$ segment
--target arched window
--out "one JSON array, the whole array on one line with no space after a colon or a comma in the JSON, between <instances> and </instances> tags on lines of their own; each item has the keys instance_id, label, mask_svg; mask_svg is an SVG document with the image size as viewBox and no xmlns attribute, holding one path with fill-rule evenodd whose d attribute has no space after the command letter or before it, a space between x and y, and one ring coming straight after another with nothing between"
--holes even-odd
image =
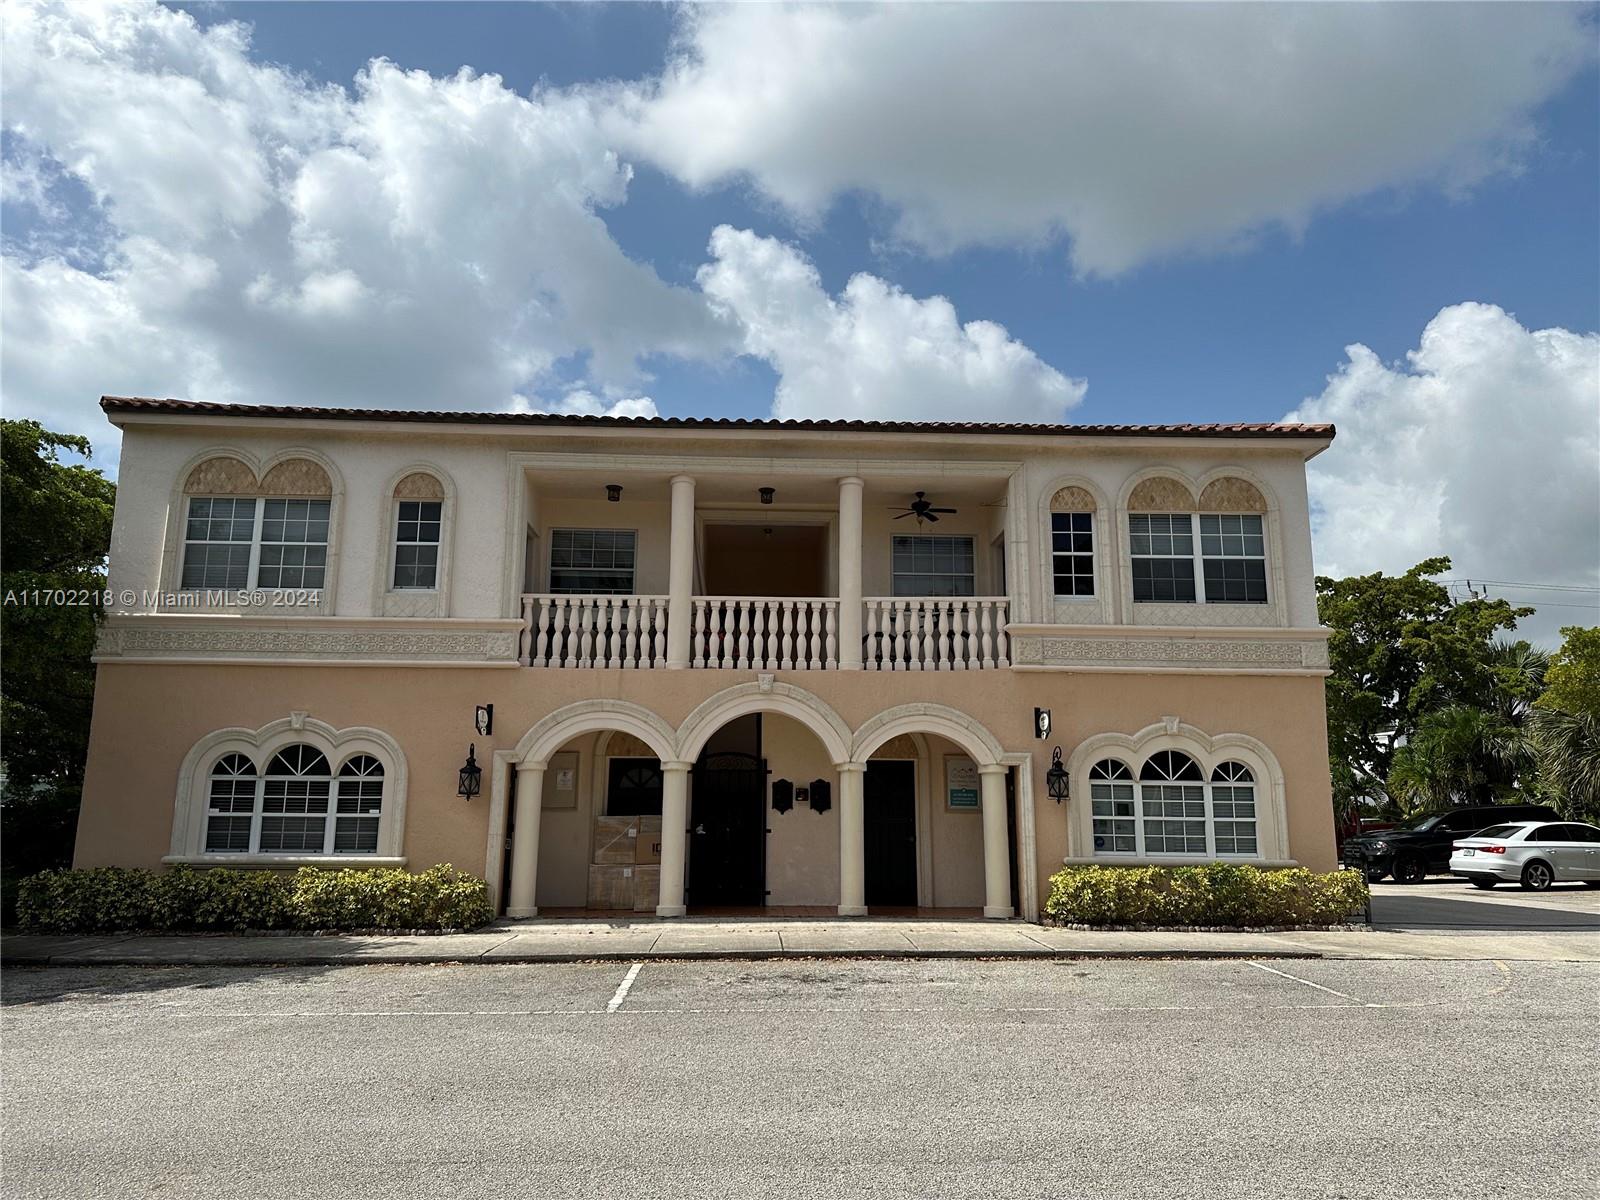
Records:
<instances>
[{"instance_id":1,"label":"arched window","mask_svg":"<svg viewBox=\"0 0 1600 1200\"><path fill-rule=\"evenodd\" d=\"M1130 769L1122 761L1107 759L1096 763L1090 770L1090 787L1093 821L1094 849L1097 854L1137 853L1137 843L1134 779Z\"/></svg>"},{"instance_id":2,"label":"arched window","mask_svg":"<svg viewBox=\"0 0 1600 1200\"><path fill-rule=\"evenodd\" d=\"M205 847L207 853L247 853L251 846L253 817L256 806L257 780L255 764L243 754L226 754L213 766L208 785L208 810Z\"/></svg>"},{"instance_id":3,"label":"arched window","mask_svg":"<svg viewBox=\"0 0 1600 1200\"><path fill-rule=\"evenodd\" d=\"M293 589L320 590L326 585L333 486L325 468L306 458L282 460L258 480L249 466L233 457L217 456L198 464L185 479L186 506L179 586L185 590Z\"/></svg>"},{"instance_id":4,"label":"arched window","mask_svg":"<svg viewBox=\"0 0 1600 1200\"><path fill-rule=\"evenodd\" d=\"M1257 853L1256 817L1254 776L1248 767L1238 761L1227 761L1216 767L1211 774L1211 804L1215 851L1219 855L1253 855Z\"/></svg>"},{"instance_id":5,"label":"arched window","mask_svg":"<svg viewBox=\"0 0 1600 1200\"><path fill-rule=\"evenodd\" d=\"M372 755L361 754L353 757L341 767L337 783L336 824L331 852L371 854L377 852L384 783L384 771L381 762Z\"/></svg>"},{"instance_id":6,"label":"arched window","mask_svg":"<svg viewBox=\"0 0 1600 1200\"><path fill-rule=\"evenodd\" d=\"M259 848L262 853L322 853L327 839L327 819L333 779L326 756L312 746L297 743L279 751L268 764L264 777L261 825Z\"/></svg>"},{"instance_id":7,"label":"arched window","mask_svg":"<svg viewBox=\"0 0 1600 1200\"><path fill-rule=\"evenodd\" d=\"M439 588L446 493L440 480L424 470L407 474L394 489L393 560L390 586L393 591L433 591Z\"/></svg>"},{"instance_id":8,"label":"arched window","mask_svg":"<svg viewBox=\"0 0 1600 1200\"><path fill-rule=\"evenodd\" d=\"M1085 488L1067 485L1057 491L1051 500L1051 559L1054 596L1092 598L1095 594L1094 514L1096 506L1094 498Z\"/></svg>"},{"instance_id":9,"label":"arched window","mask_svg":"<svg viewBox=\"0 0 1600 1200\"><path fill-rule=\"evenodd\" d=\"M1149 756L1140 771L1142 829L1145 854L1207 855L1208 851L1206 802L1204 778L1197 763L1187 755L1176 751L1161 751Z\"/></svg>"}]
</instances>

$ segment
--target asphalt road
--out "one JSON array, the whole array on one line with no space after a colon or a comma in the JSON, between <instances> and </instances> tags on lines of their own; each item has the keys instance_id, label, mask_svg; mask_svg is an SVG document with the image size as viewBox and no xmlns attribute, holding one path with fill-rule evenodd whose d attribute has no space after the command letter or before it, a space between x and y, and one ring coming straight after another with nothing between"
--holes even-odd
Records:
<instances>
[{"instance_id":1,"label":"asphalt road","mask_svg":"<svg viewBox=\"0 0 1600 1200\"><path fill-rule=\"evenodd\" d=\"M4 975L4 1194L8 1197L735 1197L985 1197L1587 1197L1598 1177L1597 964L1391 961L1153 962L814 961L649 963L632 975L626 964L219 968L14 969Z\"/></svg>"},{"instance_id":2,"label":"asphalt road","mask_svg":"<svg viewBox=\"0 0 1600 1200\"><path fill-rule=\"evenodd\" d=\"M1579 883L1556 884L1544 892L1525 891L1515 884L1503 884L1487 891L1455 877L1430 877L1416 884L1398 884L1389 879L1372 885L1374 927L1379 929L1427 931L1475 930L1480 931L1600 931L1600 889L1590 889Z\"/></svg>"}]
</instances>

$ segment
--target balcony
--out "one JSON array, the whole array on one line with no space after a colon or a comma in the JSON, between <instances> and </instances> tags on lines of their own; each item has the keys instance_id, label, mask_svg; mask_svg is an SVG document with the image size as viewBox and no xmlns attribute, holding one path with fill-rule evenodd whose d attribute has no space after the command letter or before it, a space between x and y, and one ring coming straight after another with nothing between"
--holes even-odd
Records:
<instances>
[{"instance_id":1,"label":"balcony","mask_svg":"<svg viewBox=\"0 0 1600 1200\"><path fill-rule=\"evenodd\" d=\"M854 627L863 630L857 655L841 663L841 602L838 598L691 596L687 658L679 667L767 672L860 669L874 671L1007 669L1009 604L1007 597L863 598ZM519 659L523 666L573 669L661 669L669 666L669 596L524 594Z\"/></svg>"}]
</instances>

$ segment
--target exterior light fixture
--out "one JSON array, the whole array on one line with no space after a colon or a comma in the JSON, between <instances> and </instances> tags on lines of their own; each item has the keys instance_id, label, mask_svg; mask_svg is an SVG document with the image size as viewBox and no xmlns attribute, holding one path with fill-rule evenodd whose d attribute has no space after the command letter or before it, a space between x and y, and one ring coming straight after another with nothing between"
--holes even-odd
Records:
<instances>
[{"instance_id":1,"label":"exterior light fixture","mask_svg":"<svg viewBox=\"0 0 1600 1200\"><path fill-rule=\"evenodd\" d=\"M1036 739L1043 740L1049 737L1052 725L1051 711L1045 708L1035 707L1034 712L1034 726Z\"/></svg>"},{"instance_id":2,"label":"exterior light fixture","mask_svg":"<svg viewBox=\"0 0 1600 1200\"><path fill-rule=\"evenodd\" d=\"M763 487L758 490L760 501L763 505L770 505L774 502L775 489L771 487Z\"/></svg>"},{"instance_id":3,"label":"exterior light fixture","mask_svg":"<svg viewBox=\"0 0 1600 1200\"><path fill-rule=\"evenodd\" d=\"M1052 763L1046 774L1046 785L1050 797L1059 804L1068 799L1069 793L1069 781L1068 776L1061 763L1062 752L1058 745L1052 748Z\"/></svg>"},{"instance_id":4,"label":"exterior light fixture","mask_svg":"<svg viewBox=\"0 0 1600 1200\"><path fill-rule=\"evenodd\" d=\"M469 800L480 793L482 771L475 761L475 744L471 744L466 762L459 771L458 795Z\"/></svg>"},{"instance_id":5,"label":"exterior light fixture","mask_svg":"<svg viewBox=\"0 0 1600 1200\"><path fill-rule=\"evenodd\" d=\"M619 502L621 497L622 490L622 486L614 483L605 485L608 502Z\"/></svg>"},{"instance_id":6,"label":"exterior light fixture","mask_svg":"<svg viewBox=\"0 0 1600 1200\"><path fill-rule=\"evenodd\" d=\"M475 706L474 727L478 735L488 737L492 732L492 725L494 708L493 704Z\"/></svg>"}]
</instances>

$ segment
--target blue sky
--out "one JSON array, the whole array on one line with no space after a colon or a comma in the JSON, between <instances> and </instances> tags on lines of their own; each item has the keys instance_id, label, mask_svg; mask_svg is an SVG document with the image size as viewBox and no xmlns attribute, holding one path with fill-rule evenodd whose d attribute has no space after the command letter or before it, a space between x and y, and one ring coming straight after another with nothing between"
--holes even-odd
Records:
<instances>
[{"instance_id":1,"label":"blue sky","mask_svg":"<svg viewBox=\"0 0 1600 1200\"><path fill-rule=\"evenodd\" d=\"M637 413L1090 421L1335 420L1341 438L1311 471L1320 568L1390 571L1444 550L1464 575L1592 587L1600 581L1600 101L1595 8L1570 5L1018 5L681 8L646 4L77 4L17 0L4 42L4 391L7 410L95 436L105 463L115 447L93 401L102 391L230 400Z\"/></svg>"}]
</instances>

